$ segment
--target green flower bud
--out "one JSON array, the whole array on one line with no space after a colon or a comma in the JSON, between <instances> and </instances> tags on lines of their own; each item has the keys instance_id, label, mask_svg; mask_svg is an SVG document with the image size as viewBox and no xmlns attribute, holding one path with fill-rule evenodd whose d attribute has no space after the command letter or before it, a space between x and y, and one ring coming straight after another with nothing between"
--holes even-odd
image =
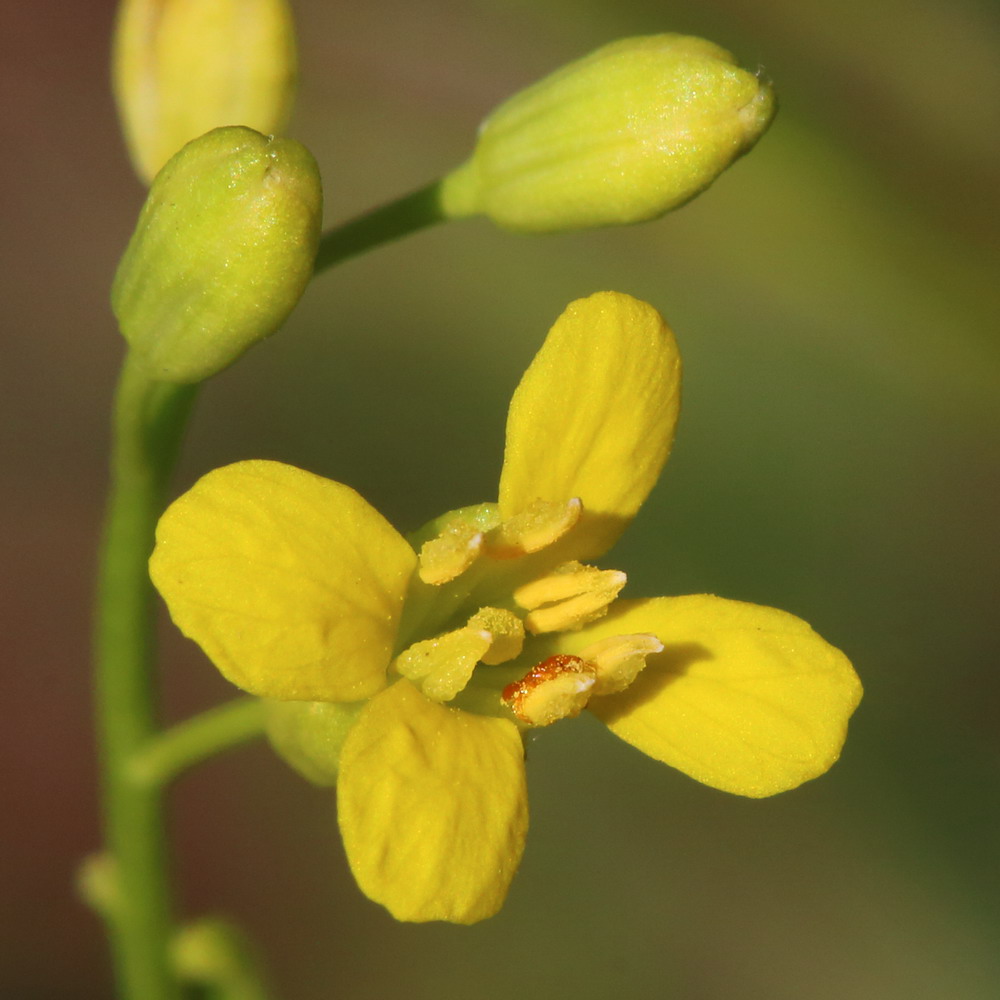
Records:
<instances>
[{"instance_id":1,"label":"green flower bud","mask_svg":"<svg viewBox=\"0 0 1000 1000\"><path fill-rule=\"evenodd\" d=\"M342 745L366 702L345 703L266 700L266 733L274 751L295 770L314 784L331 786L336 784Z\"/></svg>"},{"instance_id":2,"label":"green flower bud","mask_svg":"<svg viewBox=\"0 0 1000 1000\"><path fill-rule=\"evenodd\" d=\"M708 186L731 162L751 148L769 124L775 111L773 91L766 81L736 65L730 53L703 39L671 34L621 40L601 48L508 99L483 122L472 157L442 181L442 207L449 218L485 214L501 227L521 232L553 232L650 220L684 203Z\"/></svg>"},{"instance_id":3,"label":"green flower bud","mask_svg":"<svg viewBox=\"0 0 1000 1000\"><path fill-rule=\"evenodd\" d=\"M167 160L187 142L218 126L245 124L266 134L280 131L291 111L296 71L294 24L286 0L121 0L113 49L113 82L129 152L139 176L148 184Z\"/></svg>"},{"instance_id":4,"label":"green flower bud","mask_svg":"<svg viewBox=\"0 0 1000 1000\"><path fill-rule=\"evenodd\" d=\"M123 335L152 378L174 382L199 382L229 365L250 346L275 331L294 308L311 277L319 237L322 203L319 173L311 153L294 140L269 138L243 126L219 128L189 143L169 161L155 179L113 283L111 301Z\"/></svg>"}]
</instances>

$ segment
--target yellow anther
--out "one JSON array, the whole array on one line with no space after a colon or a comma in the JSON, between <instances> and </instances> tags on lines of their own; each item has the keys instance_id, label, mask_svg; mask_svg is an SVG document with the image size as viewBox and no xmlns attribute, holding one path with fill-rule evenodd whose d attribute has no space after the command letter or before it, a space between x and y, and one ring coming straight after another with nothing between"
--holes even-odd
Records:
<instances>
[{"instance_id":1,"label":"yellow anther","mask_svg":"<svg viewBox=\"0 0 1000 1000\"><path fill-rule=\"evenodd\" d=\"M396 658L394 665L398 673L417 684L426 696L437 701L449 701L465 688L477 664L492 644L491 633L480 629L466 627L412 645Z\"/></svg>"},{"instance_id":2,"label":"yellow anther","mask_svg":"<svg viewBox=\"0 0 1000 1000\"><path fill-rule=\"evenodd\" d=\"M578 521L582 513L582 501L578 498L572 498L568 501L558 502L537 499L518 514L502 522L491 534L487 541L488 553L495 558L513 558L545 548L566 534Z\"/></svg>"},{"instance_id":3,"label":"yellow anther","mask_svg":"<svg viewBox=\"0 0 1000 1000\"><path fill-rule=\"evenodd\" d=\"M483 549L483 533L474 525L467 522L459 521L447 527L436 537L424 543L420 548L418 573L421 580L427 584L440 585L455 579L471 566Z\"/></svg>"},{"instance_id":4,"label":"yellow anther","mask_svg":"<svg viewBox=\"0 0 1000 1000\"><path fill-rule=\"evenodd\" d=\"M535 634L576 628L603 615L628 580L624 572L613 570L602 570L571 561L559 567L554 573L531 582L515 590L513 596L516 603L530 612L525 618L526 629Z\"/></svg>"},{"instance_id":5,"label":"yellow anther","mask_svg":"<svg viewBox=\"0 0 1000 1000\"><path fill-rule=\"evenodd\" d=\"M482 655L481 660L485 665L496 665L513 659L521 653L525 633L523 623L513 612L504 609L484 607L468 620L467 627L488 632L492 637L492 642L488 650Z\"/></svg>"},{"instance_id":6,"label":"yellow anther","mask_svg":"<svg viewBox=\"0 0 1000 1000\"><path fill-rule=\"evenodd\" d=\"M534 726L546 726L560 719L575 717L582 711L591 695L596 675L594 666L579 657L568 655L555 655L534 666L523 679L505 687L501 699L520 720Z\"/></svg>"},{"instance_id":7,"label":"yellow anther","mask_svg":"<svg viewBox=\"0 0 1000 1000\"><path fill-rule=\"evenodd\" d=\"M580 657L595 666L596 679L592 695L605 695L621 691L628 687L646 665L646 656L663 651L663 643L655 636L647 634L610 636L581 650Z\"/></svg>"}]
</instances>

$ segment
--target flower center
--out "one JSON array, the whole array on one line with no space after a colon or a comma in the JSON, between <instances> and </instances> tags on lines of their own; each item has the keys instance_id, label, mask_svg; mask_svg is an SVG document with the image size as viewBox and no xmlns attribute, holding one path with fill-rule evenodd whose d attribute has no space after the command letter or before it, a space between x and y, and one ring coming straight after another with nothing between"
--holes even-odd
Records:
<instances>
[{"instance_id":1,"label":"flower center","mask_svg":"<svg viewBox=\"0 0 1000 1000\"><path fill-rule=\"evenodd\" d=\"M654 636L614 636L588 646L578 654L532 655L533 636L576 630L605 614L627 581L624 573L561 560L552 546L570 533L584 512L580 499L559 502L537 500L513 517L502 519L496 505L484 504L451 512L428 524L412 541L419 549L418 570L407 603L412 618L406 634L431 636L412 642L393 660L393 671L417 685L426 696L442 703L454 700L476 675L476 685L493 691L489 713L509 711L524 724L539 726L579 714L592 696L615 693L632 683L649 654L664 648ZM436 634L432 622L449 622L454 626ZM479 664L487 668L480 683ZM495 674L493 669L504 663L509 665Z\"/></svg>"}]
</instances>

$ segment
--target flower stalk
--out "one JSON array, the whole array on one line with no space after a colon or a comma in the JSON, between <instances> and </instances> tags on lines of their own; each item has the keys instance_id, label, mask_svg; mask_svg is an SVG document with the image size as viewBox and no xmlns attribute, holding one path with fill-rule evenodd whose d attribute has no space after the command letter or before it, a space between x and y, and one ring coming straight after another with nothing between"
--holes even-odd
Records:
<instances>
[{"instance_id":1,"label":"flower stalk","mask_svg":"<svg viewBox=\"0 0 1000 1000\"><path fill-rule=\"evenodd\" d=\"M153 737L132 757L129 772L133 781L140 785L161 786L168 784L186 770L224 751L235 748L263 735L265 712L262 702L255 698L238 698L177 724Z\"/></svg>"},{"instance_id":2,"label":"flower stalk","mask_svg":"<svg viewBox=\"0 0 1000 1000\"><path fill-rule=\"evenodd\" d=\"M445 220L440 201L440 180L428 185L385 205L374 209L328 230L321 235L314 270L317 274L377 246L393 241Z\"/></svg>"}]
</instances>

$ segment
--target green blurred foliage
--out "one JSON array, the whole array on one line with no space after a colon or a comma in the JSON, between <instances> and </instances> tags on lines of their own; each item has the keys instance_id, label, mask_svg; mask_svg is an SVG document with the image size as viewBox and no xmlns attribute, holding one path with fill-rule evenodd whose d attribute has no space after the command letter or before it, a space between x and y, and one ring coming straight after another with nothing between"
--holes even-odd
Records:
<instances>
[{"instance_id":1,"label":"green blurred foliage","mask_svg":"<svg viewBox=\"0 0 1000 1000\"><path fill-rule=\"evenodd\" d=\"M512 237L475 221L420 234L320 278L285 329L207 387L192 429L177 488L215 465L249 456L282 459L350 483L406 530L445 510L494 496L507 398L551 322L571 298L609 287L651 300L675 327L686 362L685 403L677 445L663 481L609 562L630 572L629 594L708 592L785 607L850 653L868 690L841 761L825 778L773 800L747 803L701 787L647 760L586 720L541 733L529 746L533 823L526 860L504 912L477 928L398 925L360 896L346 872L328 799L258 750L208 768L179 789L178 850L192 910L222 904L248 926L269 958L283 998L527 998L740 1000L993 1000L1000 975L998 956L996 603L1000 458L997 247L1000 27L995 8L975 0L738 3L483 0L351 5L299 0L303 88L291 131L320 161L330 223L426 183L466 156L478 118L513 90L614 37L671 29L708 36L774 78L783 110L759 146L689 207L651 226L547 238ZM22 46L9 66L19 121L36 150L10 215L8 406L3 432L21 582L12 662L39 666L10 672L11 698L38 721L12 727L17 752L34 766L13 784L23 808L0 828L23 875L13 885L0 995L93 996L106 989L101 943L88 915L61 901L71 858L96 842L87 783L83 610L93 530L101 492L104 413L118 351L104 292L142 199L121 152L103 79L110 4L89 3L92 18L74 35L51 0L33 13L9 13ZM171 637L168 690L177 711L226 696L196 651ZM65 837L25 835L55 816L67 770L75 779ZM38 677L56 700L36 705ZM34 734L62 725L56 746Z\"/></svg>"}]
</instances>

